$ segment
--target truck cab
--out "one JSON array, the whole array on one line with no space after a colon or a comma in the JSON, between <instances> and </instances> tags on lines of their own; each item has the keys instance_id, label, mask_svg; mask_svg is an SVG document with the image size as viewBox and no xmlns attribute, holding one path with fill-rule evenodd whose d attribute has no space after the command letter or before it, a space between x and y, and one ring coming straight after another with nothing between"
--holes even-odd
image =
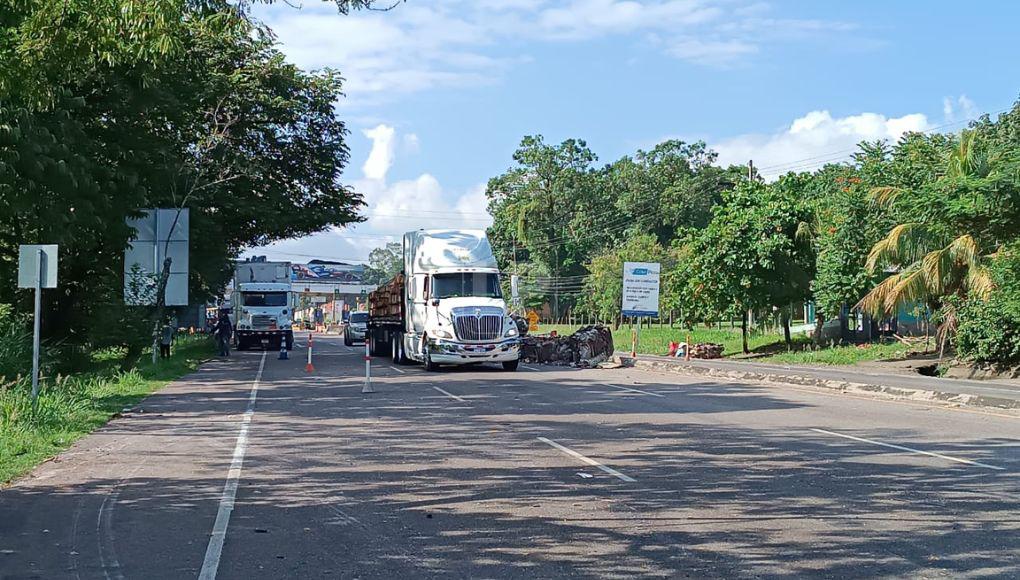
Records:
<instances>
[{"instance_id":1,"label":"truck cab","mask_svg":"<svg viewBox=\"0 0 1020 580\"><path fill-rule=\"evenodd\" d=\"M520 339L517 325L511 317L500 289L500 273L490 244L483 230L449 230L414 230L405 234L403 245L404 266L402 272L369 295L369 318L366 337L373 354L390 354L397 363L409 360L423 363L429 371L441 365L458 365L482 363L500 363L505 370L516 370L520 357Z\"/></svg>"},{"instance_id":2,"label":"truck cab","mask_svg":"<svg viewBox=\"0 0 1020 580\"><path fill-rule=\"evenodd\" d=\"M415 335L421 337L417 355L428 366L443 364L461 364L479 362L501 362L509 371L516 368L520 354L518 329L508 312L506 303L502 297L498 268L439 268L419 278L423 287L421 300L413 300L415 313Z\"/></svg>"},{"instance_id":3,"label":"truck cab","mask_svg":"<svg viewBox=\"0 0 1020 580\"><path fill-rule=\"evenodd\" d=\"M290 302L291 288L289 283L253 282L239 284L235 291L232 307L234 319L236 346L240 351L267 341L270 349L279 350L284 344L289 351L293 347L292 313Z\"/></svg>"}]
</instances>

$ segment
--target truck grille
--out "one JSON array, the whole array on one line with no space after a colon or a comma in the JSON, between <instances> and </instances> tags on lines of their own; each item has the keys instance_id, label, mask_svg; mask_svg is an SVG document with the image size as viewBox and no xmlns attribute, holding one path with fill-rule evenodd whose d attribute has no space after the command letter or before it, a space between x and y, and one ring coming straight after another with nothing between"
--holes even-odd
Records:
<instances>
[{"instance_id":1,"label":"truck grille","mask_svg":"<svg viewBox=\"0 0 1020 580\"><path fill-rule=\"evenodd\" d=\"M276 320L274 316L270 315L252 315L252 329L266 329L275 328L276 324Z\"/></svg>"},{"instance_id":2,"label":"truck grille","mask_svg":"<svg viewBox=\"0 0 1020 580\"><path fill-rule=\"evenodd\" d=\"M455 326L457 337L464 341L492 341L500 339L503 320L502 312L497 314L493 313L478 314L470 313L455 316Z\"/></svg>"}]
</instances>

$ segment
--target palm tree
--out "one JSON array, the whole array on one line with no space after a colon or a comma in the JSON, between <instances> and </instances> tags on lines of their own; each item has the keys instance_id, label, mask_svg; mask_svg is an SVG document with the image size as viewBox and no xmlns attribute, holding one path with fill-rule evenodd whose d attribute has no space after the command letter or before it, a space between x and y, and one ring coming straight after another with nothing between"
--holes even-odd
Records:
<instances>
[{"instance_id":1,"label":"palm tree","mask_svg":"<svg viewBox=\"0 0 1020 580\"><path fill-rule=\"evenodd\" d=\"M956 312L954 303L945 299L950 296L986 299L994 286L985 264L994 256L985 254L978 237L971 232L961 231L960 224L948 223L907 222L897 225L870 250L866 266L870 273L884 267L892 273L865 296L855 307L874 316L890 316L902 305L912 303L939 306L941 320L938 330L940 352L944 353L945 344L956 328ZM959 144L948 157L945 173L939 180L954 179L962 180L987 177L990 172L988 158L978 150L975 131L965 131L961 136ZM880 205L888 206L910 195L910 190L892 187L882 187L871 190L871 198Z\"/></svg>"}]
</instances>

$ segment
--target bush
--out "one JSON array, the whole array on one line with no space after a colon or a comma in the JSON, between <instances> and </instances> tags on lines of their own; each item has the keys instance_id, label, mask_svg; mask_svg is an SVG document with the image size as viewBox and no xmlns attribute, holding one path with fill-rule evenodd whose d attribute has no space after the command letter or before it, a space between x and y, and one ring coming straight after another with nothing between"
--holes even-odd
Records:
<instances>
[{"instance_id":1,"label":"bush","mask_svg":"<svg viewBox=\"0 0 1020 580\"><path fill-rule=\"evenodd\" d=\"M1020 309L1010 308L1010 302L994 295L989 301L970 301L961 312L957 339L959 352L962 357L973 361L1000 364L1020 364Z\"/></svg>"},{"instance_id":2,"label":"bush","mask_svg":"<svg viewBox=\"0 0 1020 580\"><path fill-rule=\"evenodd\" d=\"M1004 250L991 266L996 287L988 301L970 300L960 309L957 342L958 353L964 358L978 362L1006 365L1020 364L1020 244L1014 244L1010 250Z\"/></svg>"},{"instance_id":3,"label":"bush","mask_svg":"<svg viewBox=\"0 0 1020 580\"><path fill-rule=\"evenodd\" d=\"M20 375L29 375L32 362L32 335L26 319L14 314L12 307L6 304L0 304L0 378L5 377L12 379Z\"/></svg>"}]
</instances>

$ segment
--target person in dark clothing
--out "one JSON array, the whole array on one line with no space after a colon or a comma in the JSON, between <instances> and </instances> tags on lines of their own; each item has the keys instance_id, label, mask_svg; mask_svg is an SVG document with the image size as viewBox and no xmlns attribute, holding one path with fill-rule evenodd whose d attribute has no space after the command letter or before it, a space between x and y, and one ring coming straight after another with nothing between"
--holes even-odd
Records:
<instances>
[{"instance_id":1,"label":"person in dark clothing","mask_svg":"<svg viewBox=\"0 0 1020 580\"><path fill-rule=\"evenodd\" d=\"M160 332L160 357L166 359L171 357L171 346L175 337L176 332L168 319L164 324Z\"/></svg>"},{"instance_id":2,"label":"person in dark clothing","mask_svg":"<svg viewBox=\"0 0 1020 580\"><path fill-rule=\"evenodd\" d=\"M230 356L229 347L233 329L230 321L228 317L225 313L221 313L214 330L218 343L220 352L220 356Z\"/></svg>"}]
</instances>

